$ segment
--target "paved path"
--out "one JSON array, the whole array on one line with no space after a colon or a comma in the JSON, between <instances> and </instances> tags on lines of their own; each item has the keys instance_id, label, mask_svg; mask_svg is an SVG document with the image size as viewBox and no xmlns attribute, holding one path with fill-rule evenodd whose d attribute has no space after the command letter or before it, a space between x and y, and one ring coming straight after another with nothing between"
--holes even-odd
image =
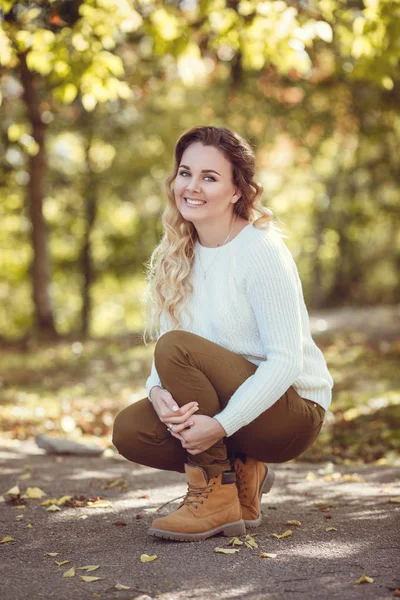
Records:
<instances>
[{"instance_id":1,"label":"paved path","mask_svg":"<svg viewBox=\"0 0 400 600\"><path fill-rule=\"evenodd\" d=\"M400 468L383 466L335 467L327 463L318 465L296 462L276 466L276 482L271 492L263 497L264 524L253 532L260 549L241 548L236 555L216 554L214 548L227 546L229 539L218 536L199 543L182 543L156 539L146 535L154 513L161 504L186 492L184 475L160 471L131 464L118 456L107 458L54 457L46 455L31 442L5 442L0 446L1 494L18 483L22 494L28 486L38 486L46 492L48 498L70 495L102 496L111 502L112 508L64 508L59 512L49 512L38 504L43 500L28 500L25 510L16 509L7 503L0 504L0 539L10 535L16 542L0 544L0 596L6 600L35 600L51 598L58 600L123 600L157 598L164 600L192 599L199 600L260 600L288 598L319 599L389 599L400 584L400 504L388 501L400 496ZM73 578L62 578L62 574L73 566L100 565L99 569L86 574L105 578L93 583L80 580L81 570ZM117 478L126 479L127 489L105 487L106 483ZM290 527L293 536L283 539L272 538L272 533L281 533ZM139 560L142 553L158 556L155 561L143 564ZM374 579L373 583L355 584L364 572ZM260 551L277 554L276 559L260 558ZM164 514L179 505L176 500L160 512ZM286 520L299 520L302 526L286 525ZM130 586L131 590L116 590L116 583ZM68 564L57 566L54 561L70 560ZM57 557L45 556L45 552L58 552ZM23 473L31 473L30 479L21 479ZM115 521L124 521L126 526L115 525ZM337 531L326 531L326 527L335 527Z\"/></svg>"}]
</instances>

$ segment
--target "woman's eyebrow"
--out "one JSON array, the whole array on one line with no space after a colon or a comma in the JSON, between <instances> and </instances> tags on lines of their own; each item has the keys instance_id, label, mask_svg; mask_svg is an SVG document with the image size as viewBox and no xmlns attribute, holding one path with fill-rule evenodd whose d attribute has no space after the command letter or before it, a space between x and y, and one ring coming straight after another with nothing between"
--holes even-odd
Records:
<instances>
[{"instance_id":1,"label":"woman's eyebrow","mask_svg":"<svg viewBox=\"0 0 400 600\"><path fill-rule=\"evenodd\" d=\"M203 173L208 173L210 172L215 173L220 176L221 176L217 171L210 169L200 171ZM185 165L181 164L179 168L184 168L188 170L191 168Z\"/></svg>"}]
</instances>

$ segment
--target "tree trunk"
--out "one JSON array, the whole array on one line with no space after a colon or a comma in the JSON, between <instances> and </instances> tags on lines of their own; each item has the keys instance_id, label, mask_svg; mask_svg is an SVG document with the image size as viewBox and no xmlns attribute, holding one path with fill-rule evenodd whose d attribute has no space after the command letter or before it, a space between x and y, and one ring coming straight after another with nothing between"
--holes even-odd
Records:
<instances>
[{"instance_id":1,"label":"tree trunk","mask_svg":"<svg viewBox=\"0 0 400 600\"><path fill-rule=\"evenodd\" d=\"M89 157L89 152L92 141L92 128L90 122L86 153L87 175L85 179L85 187L84 191L85 203L85 226L84 239L81 254L81 261L83 278L82 295L81 331L86 338L89 334L92 305L91 296L91 287L95 277L92 258L91 236L97 213L97 179L96 175L91 168Z\"/></svg>"},{"instance_id":2,"label":"tree trunk","mask_svg":"<svg viewBox=\"0 0 400 600\"><path fill-rule=\"evenodd\" d=\"M29 169L30 181L27 191L27 199L29 207L31 223L31 238L33 250L33 257L31 270L32 284L32 291L35 313L35 323L38 334L52 337L57 335L55 329L52 304L49 291L50 281L50 261L48 249L46 225L43 214L44 184L44 178L46 170L45 141L45 125L42 121L34 73L30 72L27 66L25 54L19 54L21 78L23 89L23 98L27 111L27 115L31 125L33 138L38 145L39 149L36 155L30 157L30 164Z\"/></svg>"}]
</instances>

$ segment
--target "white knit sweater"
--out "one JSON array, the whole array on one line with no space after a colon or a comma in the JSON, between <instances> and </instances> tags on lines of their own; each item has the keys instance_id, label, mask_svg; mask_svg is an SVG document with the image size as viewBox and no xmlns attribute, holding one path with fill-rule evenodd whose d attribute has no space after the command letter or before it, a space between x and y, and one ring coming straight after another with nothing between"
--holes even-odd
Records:
<instances>
[{"instance_id":1,"label":"white knit sweater","mask_svg":"<svg viewBox=\"0 0 400 600\"><path fill-rule=\"evenodd\" d=\"M327 409L331 402L333 382L322 353L313 340L311 334L308 314L296 265L291 254L279 233L273 226L265 230L256 229L250 222L234 239L223 246L215 248L205 247L196 242L196 254L191 277L195 289L188 304L193 315L193 323L184 315L183 330L190 331L216 343L227 349L244 357L258 367L255 373L244 381L231 397L227 406L215 416L229 436L251 422L272 405L292 386L301 397L312 400ZM151 373L146 383L148 394L153 386L161 385L153 360ZM161 330L160 335L169 329L164 318L164 326ZM198 261L207 272L205 280Z\"/></svg>"}]
</instances>

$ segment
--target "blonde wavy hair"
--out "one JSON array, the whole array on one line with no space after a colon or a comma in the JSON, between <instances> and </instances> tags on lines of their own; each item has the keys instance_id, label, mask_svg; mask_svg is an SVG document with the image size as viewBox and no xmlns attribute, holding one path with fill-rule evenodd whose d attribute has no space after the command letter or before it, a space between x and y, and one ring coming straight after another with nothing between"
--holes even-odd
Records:
<instances>
[{"instance_id":1,"label":"blonde wavy hair","mask_svg":"<svg viewBox=\"0 0 400 600\"><path fill-rule=\"evenodd\" d=\"M200 142L205 146L213 146L220 150L232 164L233 182L241 192L241 197L233 206L234 214L249 221L258 229L273 228L280 231L275 224L272 210L261 205L262 187L254 181L255 169L255 156L250 144L235 132L225 128L209 126L200 126L186 131L177 141L174 152L175 160L174 170L165 181L165 189L168 201L162 216L164 232L161 240L154 250L149 260L145 263L147 286L144 297L146 308L145 326L143 336L145 347L149 341L156 341L160 334L162 314L168 317L172 325L171 329L181 329L182 310L187 310L187 301L193 290L193 286L190 282L190 276L195 256L195 244L198 238L195 226L183 218L177 207L172 186L176 178L183 153L192 143ZM262 214L257 219L255 212Z\"/></svg>"}]
</instances>

